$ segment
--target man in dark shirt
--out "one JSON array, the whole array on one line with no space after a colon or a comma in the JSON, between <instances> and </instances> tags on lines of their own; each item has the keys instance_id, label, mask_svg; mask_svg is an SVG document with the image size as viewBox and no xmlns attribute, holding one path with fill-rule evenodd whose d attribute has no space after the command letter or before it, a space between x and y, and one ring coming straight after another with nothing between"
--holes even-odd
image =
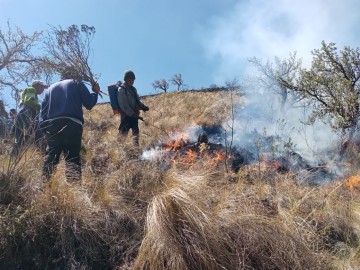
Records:
<instances>
[{"instance_id":1,"label":"man in dark shirt","mask_svg":"<svg viewBox=\"0 0 360 270\"><path fill-rule=\"evenodd\" d=\"M94 84L91 90L95 93L90 93L78 74L67 71L61 75L62 80L51 85L49 89L45 92L44 98L41 107L41 125L47 137L47 145L43 168L43 175L49 180L53 172L54 168L59 162L60 155L63 153L65 160L67 180L71 182L81 180L81 161L80 157L81 143L84 119L83 116L82 106L89 110L93 108L97 102L100 89L99 84Z\"/></svg>"},{"instance_id":2,"label":"man in dark shirt","mask_svg":"<svg viewBox=\"0 0 360 270\"><path fill-rule=\"evenodd\" d=\"M140 115L140 110L147 111L149 110L149 107L142 103L136 89L133 85L136 78L134 72L130 70L126 70L124 74L124 83L120 85L117 98L120 108L120 112L121 120L119 128L119 134L118 141L120 142L124 141L130 129L132 129L133 137L135 146L139 146L139 131L138 120L143 119Z\"/></svg>"}]
</instances>

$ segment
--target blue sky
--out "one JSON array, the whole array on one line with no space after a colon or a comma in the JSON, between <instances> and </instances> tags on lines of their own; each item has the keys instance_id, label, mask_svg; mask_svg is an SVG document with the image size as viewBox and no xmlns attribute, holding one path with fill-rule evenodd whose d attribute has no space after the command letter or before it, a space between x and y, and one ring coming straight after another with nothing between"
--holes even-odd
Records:
<instances>
[{"instance_id":1,"label":"blue sky","mask_svg":"<svg viewBox=\"0 0 360 270\"><path fill-rule=\"evenodd\" d=\"M311 56L310 51L319 48L322 40L334 42L341 48L345 46L360 47L360 2L356 0L189 0L176 1L172 0L64 0L60 1L48 0L0 0L0 27L5 30L7 19L27 33L49 29L49 25L65 28L73 24L85 24L96 27L95 37L92 43L93 55L91 66L94 72L100 74L99 84L104 91L107 85L122 79L124 70L132 69L137 77L135 84L140 95L156 93L160 91L152 89L151 83L157 79L170 79L175 73L181 73L185 83L191 89L196 89L214 84L223 85L225 81L237 78L241 81L251 70L246 59L254 56L267 60L277 56L281 58L287 57L290 52L297 51L297 55L303 59L305 64L310 63ZM106 97L101 101L108 101ZM6 91L2 95L8 95ZM175 89L172 85L170 90Z\"/></svg>"}]
</instances>

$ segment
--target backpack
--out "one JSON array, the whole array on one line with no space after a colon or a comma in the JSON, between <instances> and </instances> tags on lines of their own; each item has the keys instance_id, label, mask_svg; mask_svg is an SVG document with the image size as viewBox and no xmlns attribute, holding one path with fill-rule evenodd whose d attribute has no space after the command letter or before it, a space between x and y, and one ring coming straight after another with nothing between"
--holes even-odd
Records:
<instances>
[{"instance_id":1,"label":"backpack","mask_svg":"<svg viewBox=\"0 0 360 270\"><path fill-rule=\"evenodd\" d=\"M117 97L118 93L118 88L120 87L121 83L121 81L119 81L115 84L112 84L108 86L108 91L110 100L110 104L113 111L114 115L116 114L120 114L120 106L119 106Z\"/></svg>"},{"instance_id":2,"label":"backpack","mask_svg":"<svg viewBox=\"0 0 360 270\"><path fill-rule=\"evenodd\" d=\"M40 106L38 103L38 99L36 89L32 87L29 87L20 92L20 104L21 106L25 106L33 110L38 111L39 111L40 107Z\"/></svg>"}]
</instances>

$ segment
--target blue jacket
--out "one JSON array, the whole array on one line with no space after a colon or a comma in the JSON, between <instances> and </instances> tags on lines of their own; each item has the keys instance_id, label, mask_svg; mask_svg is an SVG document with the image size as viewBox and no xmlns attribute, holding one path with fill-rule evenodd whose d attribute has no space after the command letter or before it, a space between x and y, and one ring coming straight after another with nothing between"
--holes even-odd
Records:
<instances>
[{"instance_id":1,"label":"blue jacket","mask_svg":"<svg viewBox=\"0 0 360 270\"><path fill-rule=\"evenodd\" d=\"M61 117L65 117L74 118L81 121L81 123L84 123L83 113L82 106L89 110L93 108L97 102L98 98L98 94L94 93L90 93L85 84L81 81L66 79L53 84L45 91L44 98L41 105L41 122L52 119Z\"/></svg>"}]
</instances>

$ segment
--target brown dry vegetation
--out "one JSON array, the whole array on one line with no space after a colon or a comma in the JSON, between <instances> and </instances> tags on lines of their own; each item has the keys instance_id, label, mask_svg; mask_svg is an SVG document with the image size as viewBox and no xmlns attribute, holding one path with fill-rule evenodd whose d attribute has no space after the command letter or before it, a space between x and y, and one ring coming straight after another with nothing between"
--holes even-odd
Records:
<instances>
[{"instance_id":1,"label":"brown dry vegetation","mask_svg":"<svg viewBox=\"0 0 360 270\"><path fill-rule=\"evenodd\" d=\"M355 187L350 190L344 179L322 186L308 186L296 184L295 177L292 173L281 174L257 170L241 170L236 174L226 172L224 161L215 166L206 159L201 159L191 164L175 163L164 169L159 161L145 161L138 158L144 146L158 143L166 137L165 131L175 128L182 129L194 123L212 125L219 124L229 117L231 106L230 92L186 92L166 93L144 98L144 102L152 109L143 116L149 124L140 123L141 149L134 149L129 138L125 144L118 144L116 140L119 118L112 116L110 104L99 104L90 112L86 112L83 141L83 179L81 184L67 184L64 175L63 163L58 168L50 185L43 185L40 179L42 155L30 146L20 162L11 161L5 153L7 144L2 145L0 185L0 269L225 269L360 269L360 190ZM241 96L233 95L234 102L241 102ZM358 168L352 168L353 176L359 173Z\"/></svg>"}]
</instances>

